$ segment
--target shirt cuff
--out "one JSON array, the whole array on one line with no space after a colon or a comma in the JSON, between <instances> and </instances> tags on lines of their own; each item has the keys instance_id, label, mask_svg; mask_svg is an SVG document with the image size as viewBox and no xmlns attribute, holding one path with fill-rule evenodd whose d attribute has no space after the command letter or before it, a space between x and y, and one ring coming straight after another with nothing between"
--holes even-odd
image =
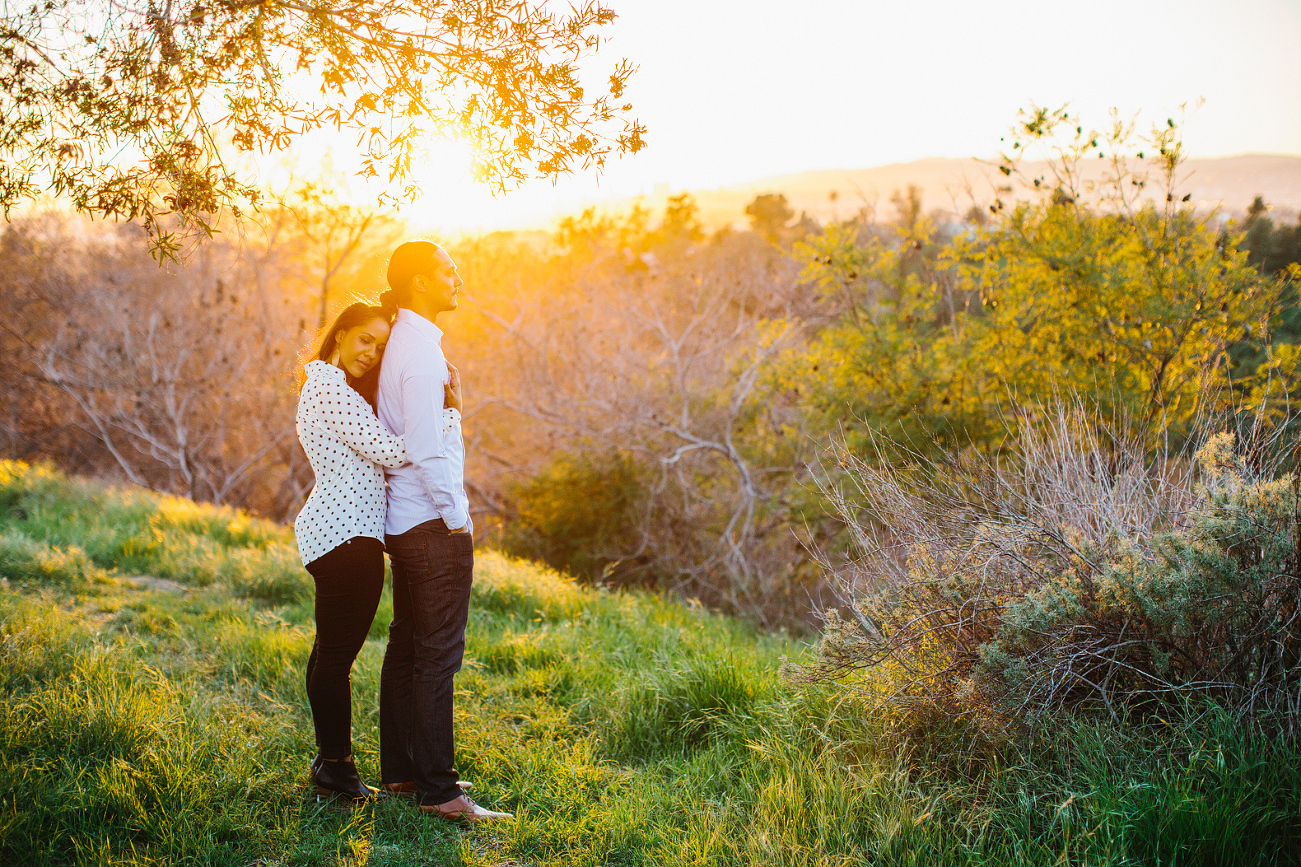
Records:
<instances>
[{"instance_id":1,"label":"shirt cuff","mask_svg":"<svg viewBox=\"0 0 1301 867\"><path fill-rule=\"evenodd\" d=\"M457 508L449 514L440 515L449 530L456 531L466 527L472 531L472 525L470 525L470 518L468 511Z\"/></svg>"}]
</instances>

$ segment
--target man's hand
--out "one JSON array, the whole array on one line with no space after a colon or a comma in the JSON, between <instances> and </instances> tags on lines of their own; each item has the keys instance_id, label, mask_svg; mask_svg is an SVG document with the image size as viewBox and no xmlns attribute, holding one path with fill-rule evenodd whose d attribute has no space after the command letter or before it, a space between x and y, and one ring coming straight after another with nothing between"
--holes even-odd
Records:
<instances>
[{"instance_id":1,"label":"man's hand","mask_svg":"<svg viewBox=\"0 0 1301 867\"><path fill-rule=\"evenodd\" d=\"M468 534L470 531L470 525L468 521L465 525L455 529L451 529L449 532L454 535L464 534Z\"/></svg>"},{"instance_id":2,"label":"man's hand","mask_svg":"<svg viewBox=\"0 0 1301 867\"><path fill-rule=\"evenodd\" d=\"M463 404L459 371L448 361L447 366L449 373L449 381L445 386L445 408L454 408L459 412L463 412Z\"/></svg>"}]
</instances>

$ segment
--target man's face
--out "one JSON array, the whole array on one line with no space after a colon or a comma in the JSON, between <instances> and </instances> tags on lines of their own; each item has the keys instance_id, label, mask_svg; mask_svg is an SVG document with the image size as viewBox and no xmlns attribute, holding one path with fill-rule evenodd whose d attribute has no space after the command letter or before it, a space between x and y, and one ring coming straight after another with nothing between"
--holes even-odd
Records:
<instances>
[{"instance_id":1,"label":"man's face","mask_svg":"<svg viewBox=\"0 0 1301 867\"><path fill-rule=\"evenodd\" d=\"M433 310L439 312L455 310L458 305L458 292L463 282L452 259L442 248L438 248L431 261L431 266L415 278L421 282L420 288L425 294Z\"/></svg>"}]
</instances>

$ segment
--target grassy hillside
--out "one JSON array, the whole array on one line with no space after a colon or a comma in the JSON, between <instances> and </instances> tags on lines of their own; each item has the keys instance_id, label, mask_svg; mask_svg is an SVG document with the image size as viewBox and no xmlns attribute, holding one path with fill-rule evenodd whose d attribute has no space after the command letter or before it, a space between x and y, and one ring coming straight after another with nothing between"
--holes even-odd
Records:
<instances>
[{"instance_id":1,"label":"grassy hillside","mask_svg":"<svg viewBox=\"0 0 1301 867\"><path fill-rule=\"evenodd\" d=\"M0 461L0 864L415 865L971 864L1293 863L1301 849L1301 754L1212 716L1184 725L1161 723L1123 731L1081 722L980 746L960 728L937 726L924 740L888 735L889 711L867 712L850 695L789 689L777 674L782 657L805 654L803 646L670 601L581 587L552 572L485 551L478 558L466 667L458 678L459 768L487 805L516 811L515 822L466 831L424 817L406 800L348 808L317 802L306 777L314 743L301 675L311 643L310 586L285 529L232 511L69 479L42 467ZM376 697L387 602L354 671L355 743L363 777L378 778Z\"/></svg>"}]
</instances>

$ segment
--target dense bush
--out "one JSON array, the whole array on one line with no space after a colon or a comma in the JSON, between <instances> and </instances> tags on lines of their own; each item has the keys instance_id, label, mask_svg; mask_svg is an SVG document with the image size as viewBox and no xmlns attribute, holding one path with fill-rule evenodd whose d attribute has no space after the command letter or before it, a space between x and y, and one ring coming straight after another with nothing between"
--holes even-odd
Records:
<instances>
[{"instance_id":1,"label":"dense bush","mask_svg":"<svg viewBox=\"0 0 1301 867\"><path fill-rule=\"evenodd\" d=\"M1009 605L994 641L982 647L977 673L988 690L1025 707L1051 707L1097 701L1114 710L1116 703L1181 694L1213 697L1240 712L1270 711L1301 724L1301 572L1298 568L1297 503L1295 478L1253 479L1230 434L1213 436L1199 455L1206 479L1186 530L1157 535L1144 549L1137 546L1103 568L1096 580L1081 570L1064 571Z\"/></svg>"},{"instance_id":2,"label":"dense bush","mask_svg":"<svg viewBox=\"0 0 1301 867\"><path fill-rule=\"evenodd\" d=\"M1230 434L1212 436L1198 456L1203 481L1193 484L1190 467L1180 461L1149 462L1139 444L1105 436L1076 413L1061 413L1049 432L1024 432L1015 452L996 461L965 458L910 474L845 457L845 471L857 480L875 527L863 528L863 516L843 492L837 494L842 512L853 521L863 553L850 614L831 617L817 664L797 674L817 680L872 670L862 681L905 707L952 716L1026 713L1103 707L1114 716L1211 697L1239 714L1267 712L1291 727L1301 722L1301 576L1298 569L1296 480L1255 475Z\"/></svg>"},{"instance_id":3,"label":"dense bush","mask_svg":"<svg viewBox=\"0 0 1301 867\"><path fill-rule=\"evenodd\" d=\"M639 583L655 585L657 575L646 575L637 555L641 523L637 511L647 498L639 467L623 455L598 456L561 454L533 476L510 487L515 514L505 528L503 543L509 553L540 561L588 582L612 576L618 584Z\"/></svg>"}]
</instances>

